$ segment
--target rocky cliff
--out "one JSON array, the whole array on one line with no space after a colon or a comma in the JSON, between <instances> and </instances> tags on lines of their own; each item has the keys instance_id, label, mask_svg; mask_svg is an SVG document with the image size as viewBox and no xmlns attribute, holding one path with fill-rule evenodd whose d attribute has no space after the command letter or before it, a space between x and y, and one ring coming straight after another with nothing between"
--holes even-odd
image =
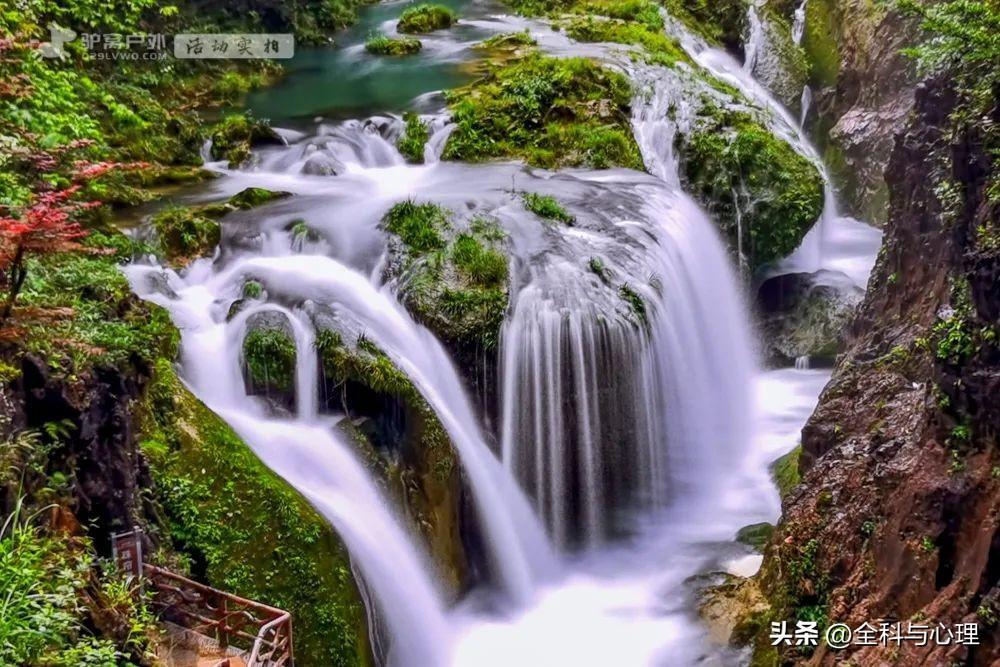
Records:
<instances>
[{"instance_id":1,"label":"rocky cliff","mask_svg":"<svg viewBox=\"0 0 1000 667\"><path fill-rule=\"evenodd\" d=\"M802 661L811 664L941 664L990 665L1000 658L1000 516L1000 454L996 443L1000 426L1000 296L996 287L1000 273L999 201L990 187L996 167L984 134L1000 117L995 104L990 117L957 125L952 113L960 102L950 81L942 78L916 87L914 111L904 132L897 139L888 165L890 205L884 246L861 308L851 328L847 348L802 435L801 484L784 500L783 517L765 557L761 585L774 606L771 620L815 619L857 625L884 619L934 624L979 623L980 646L934 645L871 646L835 652L822 645L810 656L790 646L782 656L761 641L756 658L764 664Z\"/></svg>"}]
</instances>

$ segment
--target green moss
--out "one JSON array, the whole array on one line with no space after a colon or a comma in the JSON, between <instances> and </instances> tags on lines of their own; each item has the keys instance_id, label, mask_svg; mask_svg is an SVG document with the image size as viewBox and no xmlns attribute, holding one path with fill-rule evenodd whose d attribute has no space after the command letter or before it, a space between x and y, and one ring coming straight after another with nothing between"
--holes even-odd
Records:
<instances>
[{"instance_id":1,"label":"green moss","mask_svg":"<svg viewBox=\"0 0 1000 667\"><path fill-rule=\"evenodd\" d=\"M645 61L670 67L679 62L689 62L689 58L676 40L662 31L662 27L651 28L645 23L633 22L589 16L569 20L565 25L566 32L573 39L584 42L611 42L642 46L645 50Z\"/></svg>"},{"instance_id":2,"label":"green moss","mask_svg":"<svg viewBox=\"0 0 1000 667\"><path fill-rule=\"evenodd\" d=\"M183 264L196 257L208 254L218 245L221 237L221 227L218 222L201 214L197 210L183 207L170 207L154 215L151 221L163 252L170 261L176 264Z\"/></svg>"},{"instance_id":3,"label":"green moss","mask_svg":"<svg viewBox=\"0 0 1000 667\"><path fill-rule=\"evenodd\" d=\"M64 253L28 260L28 274L18 302L20 307L34 311L32 318L18 318L17 324L24 328L23 350L45 359L52 371L81 374L94 365L148 364L160 356L174 357L179 339L166 311L136 298L119 265L133 258L134 243L120 232L94 233L84 241L97 253Z\"/></svg>"},{"instance_id":4,"label":"green moss","mask_svg":"<svg viewBox=\"0 0 1000 667\"><path fill-rule=\"evenodd\" d=\"M232 114L223 117L211 130L210 135L212 142L211 152L214 159L226 159L230 166L234 168L243 164L249 159L252 146L264 142L279 142L278 137L265 121L253 118L246 114Z\"/></svg>"},{"instance_id":5,"label":"green moss","mask_svg":"<svg viewBox=\"0 0 1000 667\"><path fill-rule=\"evenodd\" d=\"M296 659L303 665L346 666L368 663L365 611L355 589L349 557L327 522L299 495L280 478L269 470L226 424L188 392L176 377L169 361L163 359L156 363L154 379L141 410L141 446L149 461L154 482L153 497L166 510L167 537L176 548L190 555L197 566L196 576L203 577L212 586L294 612Z\"/></svg>"},{"instance_id":6,"label":"green moss","mask_svg":"<svg viewBox=\"0 0 1000 667\"><path fill-rule=\"evenodd\" d=\"M365 47L368 52L376 55L397 56L402 56L416 54L422 49L422 44L418 39L412 38L393 38L381 33L374 33L366 40Z\"/></svg>"},{"instance_id":7,"label":"green moss","mask_svg":"<svg viewBox=\"0 0 1000 667\"><path fill-rule=\"evenodd\" d=\"M521 195L525 208L543 219L557 221L569 225L573 225L576 219L552 196L535 193L526 192Z\"/></svg>"},{"instance_id":8,"label":"green moss","mask_svg":"<svg viewBox=\"0 0 1000 667\"><path fill-rule=\"evenodd\" d=\"M568 166L590 166L598 169L618 165L642 170L642 160L630 128L631 85L626 77L585 59L577 58L558 59L532 54L493 66L484 77L468 87L446 93L456 127L450 136L443 154L445 159L476 161L499 157L520 158L533 165L549 168Z\"/></svg>"},{"instance_id":9,"label":"green moss","mask_svg":"<svg viewBox=\"0 0 1000 667\"><path fill-rule=\"evenodd\" d=\"M801 453L801 444L788 453L779 458L772 464L770 469L773 477L778 488L780 497L784 498L800 483L799 464L799 460Z\"/></svg>"},{"instance_id":10,"label":"green moss","mask_svg":"<svg viewBox=\"0 0 1000 667\"><path fill-rule=\"evenodd\" d=\"M479 218L472 220L467 231L450 240L446 237L452 233L451 212L433 204L418 204L408 201L394 205L383 219L383 226L401 240L405 256L400 258L399 267L404 277L403 294L405 303L415 316L446 340L473 343L489 349L495 346L508 302L507 279L507 261L498 248L505 236L495 222Z\"/></svg>"},{"instance_id":11,"label":"green moss","mask_svg":"<svg viewBox=\"0 0 1000 667\"><path fill-rule=\"evenodd\" d=\"M243 358L247 376L253 391L268 394L287 394L293 391L294 387L296 360L296 350L295 343L290 334L282 329L262 326L248 330L243 342Z\"/></svg>"},{"instance_id":12,"label":"green moss","mask_svg":"<svg viewBox=\"0 0 1000 667\"><path fill-rule=\"evenodd\" d=\"M810 70L809 79L811 85L815 87L823 87L835 85L840 70L840 58L837 31L837 21L830 0L810 0L806 7L806 18L802 40L802 44Z\"/></svg>"},{"instance_id":13,"label":"green moss","mask_svg":"<svg viewBox=\"0 0 1000 667\"><path fill-rule=\"evenodd\" d=\"M741 112L716 109L704 118L695 131L682 142L682 173L692 192L712 213L735 249L738 244L738 221L742 224L744 249L754 269L784 257L795 249L822 212L824 201L822 176L814 164L748 114Z\"/></svg>"},{"instance_id":14,"label":"green moss","mask_svg":"<svg viewBox=\"0 0 1000 667\"><path fill-rule=\"evenodd\" d=\"M263 293L263 288L260 282L253 280L249 280L244 283L242 290L242 294L243 298L254 299L260 299Z\"/></svg>"},{"instance_id":15,"label":"green moss","mask_svg":"<svg viewBox=\"0 0 1000 667\"><path fill-rule=\"evenodd\" d=\"M426 33L441 29L449 28L457 21L457 17L451 9L445 6L436 4L420 4L404 10L397 24L397 30L401 33Z\"/></svg>"},{"instance_id":16,"label":"green moss","mask_svg":"<svg viewBox=\"0 0 1000 667\"><path fill-rule=\"evenodd\" d=\"M591 257L588 263L589 270L593 273L606 285L610 285L610 278L609 271L603 261L599 258L595 257Z\"/></svg>"},{"instance_id":17,"label":"green moss","mask_svg":"<svg viewBox=\"0 0 1000 667\"><path fill-rule=\"evenodd\" d=\"M249 209L257 207L278 199L289 197L291 193L283 191L274 191L258 187L249 187L232 196L228 201L229 205L238 209Z\"/></svg>"},{"instance_id":18,"label":"green moss","mask_svg":"<svg viewBox=\"0 0 1000 667\"><path fill-rule=\"evenodd\" d=\"M406 113L404 117L405 127L404 133L398 143L398 148L400 152L409 162L422 163L424 158L424 148L429 138L429 131L427 125L416 114Z\"/></svg>"}]
</instances>

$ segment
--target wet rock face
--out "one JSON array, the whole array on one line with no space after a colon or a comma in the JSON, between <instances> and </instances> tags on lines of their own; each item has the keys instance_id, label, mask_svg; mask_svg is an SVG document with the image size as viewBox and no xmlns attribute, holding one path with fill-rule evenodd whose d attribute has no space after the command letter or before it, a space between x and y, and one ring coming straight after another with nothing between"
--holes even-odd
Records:
<instances>
[{"instance_id":1,"label":"wet rock face","mask_svg":"<svg viewBox=\"0 0 1000 667\"><path fill-rule=\"evenodd\" d=\"M902 130L913 104L914 64L900 52L912 42L914 31L910 21L870 0L808 0L804 43L812 74L810 82L815 91L815 110L809 121L819 137L826 137L825 156L841 196L843 205L851 215L879 225L885 222L888 210L888 192L884 176L895 135Z\"/></svg>"},{"instance_id":2,"label":"wet rock face","mask_svg":"<svg viewBox=\"0 0 1000 667\"><path fill-rule=\"evenodd\" d=\"M92 376L70 386L50 377L45 362L27 356L22 362L22 376L14 392L14 404L19 428L37 430L44 433L46 425L60 424L62 433L48 456L47 468L50 475L59 472L68 478L72 504L70 508L80 525L86 526L100 554L110 556L110 538L113 533L129 530L134 525L148 523L145 513L154 511L147 504L143 491L152 484L148 467L137 445L131 417L131 403L140 395L139 378L126 376L112 369L94 371Z\"/></svg>"},{"instance_id":3,"label":"wet rock face","mask_svg":"<svg viewBox=\"0 0 1000 667\"><path fill-rule=\"evenodd\" d=\"M841 347L841 335L863 297L863 292L847 279L837 280L838 276L822 272L818 274L785 274L765 281L758 292L757 306L760 319L761 339L767 343L764 352L766 361L777 366L788 366L801 357L809 357L811 364L831 364Z\"/></svg>"},{"instance_id":4,"label":"wet rock face","mask_svg":"<svg viewBox=\"0 0 1000 667\"><path fill-rule=\"evenodd\" d=\"M979 623L980 645L857 647L837 652L818 647L809 664L947 664L990 665L1000 658L1000 628L996 622L1000 587L1000 406L1000 352L995 334L1000 296L996 289L1000 255L995 245L978 241L977 231L997 219L997 204L989 202L984 187L993 167L973 134L949 140L948 116L954 104L945 81L917 88L915 117L896 143L889 166L891 203L884 248L852 330L848 348L802 435L801 483L786 500L782 520L766 552L761 582L777 621L812 613L854 626L881 618L918 620L932 624ZM966 206L945 211L937 195L943 182L954 182L965 194ZM758 655L775 651L764 643L758 643ZM798 662L804 656L789 652L784 658Z\"/></svg>"}]
</instances>

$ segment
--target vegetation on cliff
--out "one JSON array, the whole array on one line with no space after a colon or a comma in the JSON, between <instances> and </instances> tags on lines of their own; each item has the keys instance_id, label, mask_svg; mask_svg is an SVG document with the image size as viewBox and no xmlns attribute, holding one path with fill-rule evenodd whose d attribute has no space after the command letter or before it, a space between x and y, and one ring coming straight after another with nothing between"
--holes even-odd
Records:
<instances>
[{"instance_id":1,"label":"vegetation on cliff","mask_svg":"<svg viewBox=\"0 0 1000 667\"><path fill-rule=\"evenodd\" d=\"M491 67L484 77L467 87L448 92L447 97L456 127L445 146L443 158L474 161L500 157L519 158L532 165L550 168L573 166L609 167L620 166L642 169L642 161L629 124L631 87L626 77L583 58L553 58L533 53Z\"/></svg>"}]
</instances>

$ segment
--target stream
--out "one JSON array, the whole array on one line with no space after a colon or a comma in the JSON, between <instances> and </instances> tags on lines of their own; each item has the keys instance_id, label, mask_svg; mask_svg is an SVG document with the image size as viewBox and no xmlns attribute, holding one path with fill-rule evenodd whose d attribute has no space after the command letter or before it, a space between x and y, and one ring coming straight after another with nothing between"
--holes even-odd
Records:
<instances>
[{"instance_id":1,"label":"stream","mask_svg":"<svg viewBox=\"0 0 1000 667\"><path fill-rule=\"evenodd\" d=\"M636 63L611 45L575 43L543 23L514 17L492 2L453 0L463 17L456 28L428 35L420 55L399 60L366 54L362 42L373 29L391 34L405 3L366 6L357 25L337 36L337 48L303 50L277 86L251 94L246 107L281 128L288 145L258 148L255 167L236 171L219 162L205 165L222 176L187 196L193 201L219 200L252 185L291 192L295 196L226 218L220 250L179 272L141 261L126 268L136 293L167 308L182 333L180 371L191 389L238 432L267 465L305 495L339 532L364 580L387 641L373 641L373 651L386 665L660 665L737 664L746 657L710 642L696 610L700 574L723 571L746 576L756 571L762 558L733 539L743 525L778 519L781 505L768 466L795 446L830 372L805 369L760 370L736 271L710 218L681 188L672 143L680 121L667 120L667 110L684 92L666 68ZM476 511L492 579L450 606L413 528L383 494L335 423L343 417L318 410L318 362L313 351L317 321L330 317L373 340L408 375L437 413L455 446ZM461 85L476 75L474 44L491 34L529 29L548 54L590 56L628 73L637 86L632 123L648 174L622 169L545 171L514 163L467 164L437 161L449 128L440 89ZM394 284L382 282L387 240L378 223L392 205L407 198L438 203L464 215L487 214L499 221L511 240L511 305L499 344L501 403L495 448L445 347L400 305ZM826 209L800 248L772 272L819 272L833 283L866 287L881 235L863 222L840 216L826 170ZM260 400L246 395L241 372L241 345L249 317L280 312L292 324L297 350L295 414L276 418ZM819 165L819 156L795 119L732 57L671 25L694 61L736 88L772 117L772 129ZM610 271L626 277L650 306L648 329L636 328L580 257L605 257ZM432 129L424 165L407 164L396 149L404 109L422 113ZM555 195L578 220L574 227L543 226L523 207L514 189ZM267 298L227 318L247 278L261 282ZM320 238L297 242L287 228L294 219L304 219Z\"/></svg>"}]
</instances>

